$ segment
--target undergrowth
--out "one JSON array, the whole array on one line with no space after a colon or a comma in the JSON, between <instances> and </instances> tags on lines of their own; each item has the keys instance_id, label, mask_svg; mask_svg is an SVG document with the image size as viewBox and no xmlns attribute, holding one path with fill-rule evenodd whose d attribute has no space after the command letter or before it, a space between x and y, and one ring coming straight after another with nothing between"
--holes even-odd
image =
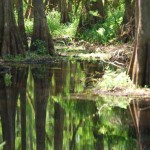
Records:
<instances>
[{"instance_id":1,"label":"undergrowth","mask_svg":"<svg viewBox=\"0 0 150 150\"><path fill-rule=\"evenodd\" d=\"M123 3L120 7L115 10L114 9L110 9L108 12L107 17L103 23L100 22L96 24L93 26L92 27L92 28L87 29L86 28L82 34L79 34L79 38L82 39L86 40L87 41L97 43L97 42L101 44L105 44L109 42L111 42L115 40L117 36L119 28L122 22L124 13L124 6Z\"/></svg>"},{"instance_id":2,"label":"undergrowth","mask_svg":"<svg viewBox=\"0 0 150 150\"><path fill-rule=\"evenodd\" d=\"M75 19L75 17L71 23L64 24L60 23L60 12L56 11L52 11L47 14L47 20L48 26L53 37L74 37L76 33L76 31L78 24L78 19ZM31 34L33 31L33 19L28 19L26 20L25 21L25 26L27 34L27 35L31 35Z\"/></svg>"},{"instance_id":3,"label":"undergrowth","mask_svg":"<svg viewBox=\"0 0 150 150\"><path fill-rule=\"evenodd\" d=\"M102 78L98 81L97 86L99 88L105 90L113 90L117 88L133 87L134 86L131 80L130 81L130 77L126 74L126 71L122 71L121 69L115 70L117 71L111 70L108 68L106 68L105 72Z\"/></svg>"},{"instance_id":4,"label":"undergrowth","mask_svg":"<svg viewBox=\"0 0 150 150\"><path fill-rule=\"evenodd\" d=\"M86 28L82 34L78 34L78 38L87 41L97 43L106 44L106 43L114 41L116 39L118 32L118 30L122 22L124 13L124 4L121 4L118 8L114 9L115 8L109 8L109 11L107 12L107 16L104 22L99 22L91 27L92 28ZM78 25L79 20L77 19L79 18L78 16L74 17L72 17L72 21L69 23L64 24L60 23L60 16L61 18L60 12L56 11L53 10L47 14L47 20L48 26L53 37L55 38L62 37L60 38L71 37L75 37ZM31 20L25 20L25 25L27 34L30 35L33 31L33 19L29 19Z\"/></svg>"}]
</instances>

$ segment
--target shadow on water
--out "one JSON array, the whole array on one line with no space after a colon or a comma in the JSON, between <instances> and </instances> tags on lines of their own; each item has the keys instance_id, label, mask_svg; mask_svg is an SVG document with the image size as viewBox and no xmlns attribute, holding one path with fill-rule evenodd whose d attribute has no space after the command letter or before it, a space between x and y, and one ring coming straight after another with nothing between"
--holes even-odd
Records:
<instances>
[{"instance_id":1,"label":"shadow on water","mask_svg":"<svg viewBox=\"0 0 150 150\"><path fill-rule=\"evenodd\" d=\"M24 150L52 150L50 149L59 150L123 150L148 150L150 146L150 104L148 100L135 101L129 102L128 98L123 98L92 96L88 93L85 92L87 88L92 86L92 84L97 77L102 77L104 66L96 62L79 61L75 61L61 61L45 65L37 65L17 67L0 67L0 114L1 118L0 133L0 149L9 150L21 149Z\"/></svg>"}]
</instances>

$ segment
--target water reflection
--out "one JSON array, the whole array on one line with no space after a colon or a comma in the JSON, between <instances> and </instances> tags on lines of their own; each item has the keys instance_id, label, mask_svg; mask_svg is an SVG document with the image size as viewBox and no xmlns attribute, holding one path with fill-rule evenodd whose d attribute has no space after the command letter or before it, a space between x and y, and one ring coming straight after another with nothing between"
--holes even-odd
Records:
<instances>
[{"instance_id":1,"label":"water reflection","mask_svg":"<svg viewBox=\"0 0 150 150\"><path fill-rule=\"evenodd\" d=\"M150 147L150 100L148 99L144 100L137 100L139 101L135 100L137 101L133 100L130 106L130 109L134 124L134 126L135 126L138 139L138 142L139 150L148 150Z\"/></svg>"},{"instance_id":2,"label":"water reflection","mask_svg":"<svg viewBox=\"0 0 150 150\"><path fill-rule=\"evenodd\" d=\"M140 124L143 128L143 118L138 116L138 127L136 122L136 130L135 132L130 113L131 112L133 119L137 117L135 112L136 108L132 103L128 110L122 107L123 103L119 106L116 106L117 103L124 102L122 98L116 103L114 99L108 98L105 99L98 96L99 101L92 101L96 98L91 98L91 101L85 101L90 96L79 97L71 96L79 93L83 93L87 87L92 86L93 79L102 76L104 67L94 62L81 61L61 61L46 65L38 65L15 67L10 66L1 68L0 71L0 108L1 122L0 141L4 146L0 145L5 150L13 150L17 149L28 150L26 149L35 150L47 150L51 149L58 150L114 150L112 149L119 150L134 150L138 149L137 143L143 143L140 136L145 136L145 130L139 129ZM149 124L148 126L144 126L147 132L149 130ZM110 102L115 102L116 104L110 106ZM136 138L136 131L137 131L139 138ZM148 114L143 114L143 116L148 116Z\"/></svg>"},{"instance_id":3,"label":"water reflection","mask_svg":"<svg viewBox=\"0 0 150 150\"><path fill-rule=\"evenodd\" d=\"M44 66L40 66L40 68L31 68L31 72L33 76L34 84L34 94L35 112L35 118L36 136L36 149L39 150L45 150L45 134L46 116L46 111L48 99L49 96L50 84L52 76L52 72L50 71L45 67Z\"/></svg>"},{"instance_id":4,"label":"water reflection","mask_svg":"<svg viewBox=\"0 0 150 150\"><path fill-rule=\"evenodd\" d=\"M0 74L0 109L1 119L2 133L3 141L6 141L6 145L5 143L4 148L6 150L11 150L15 149L15 119L17 106L18 96L20 95L21 115L21 127L22 147L26 148L26 139L25 141L26 135L25 131L26 129L26 122L25 120L26 114L25 108L26 108L25 104L26 98L26 88L27 72L27 68L23 68L18 69L16 68L12 68L12 69L7 71L6 73L4 72ZM22 89L19 88L21 87Z\"/></svg>"}]
</instances>

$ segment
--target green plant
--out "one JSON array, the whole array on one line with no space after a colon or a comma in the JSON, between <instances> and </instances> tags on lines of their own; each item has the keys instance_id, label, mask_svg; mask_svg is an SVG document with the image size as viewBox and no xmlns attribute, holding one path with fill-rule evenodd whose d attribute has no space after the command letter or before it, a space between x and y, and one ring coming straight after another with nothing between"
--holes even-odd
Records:
<instances>
[{"instance_id":1,"label":"green plant","mask_svg":"<svg viewBox=\"0 0 150 150\"><path fill-rule=\"evenodd\" d=\"M118 33L118 30L122 22L124 13L124 4L120 4L115 10L113 7L109 7L107 13L107 18L103 21L105 22L99 22L91 27L92 28L86 28L83 33L79 34L79 38L91 42L105 44L114 40L115 40Z\"/></svg>"},{"instance_id":2,"label":"green plant","mask_svg":"<svg viewBox=\"0 0 150 150\"><path fill-rule=\"evenodd\" d=\"M104 44L108 42L110 42L115 39L118 33L118 30L122 22L123 18L123 7L121 7L121 10L119 9L113 11L115 12L111 13L111 11L108 15L107 19L105 21L100 27L97 31L97 32L99 35L101 39L101 42ZM99 31L103 31L104 32L99 32Z\"/></svg>"},{"instance_id":3,"label":"green plant","mask_svg":"<svg viewBox=\"0 0 150 150\"><path fill-rule=\"evenodd\" d=\"M25 21L25 25L26 33L29 35L31 35L33 31L33 19L26 19Z\"/></svg>"},{"instance_id":4,"label":"green plant","mask_svg":"<svg viewBox=\"0 0 150 150\"><path fill-rule=\"evenodd\" d=\"M36 48L36 50L37 54L44 55L44 54L48 54L48 50L46 48L45 41L40 40L36 40L33 44Z\"/></svg>"},{"instance_id":5,"label":"green plant","mask_svg":"<svg viewBox=\"0 0 150 150\"><path fill-rule=\"evenodd\" d=\"M60 12L56 11L53 11L49 12L47 16L47 20L48 26L50 30L52 33L56 30L59 30L60 26Z\"/></svg>"},{"instance_id":6,"label":"green plant","mask_svg":"<svg viewBox=\"0 0 150 150\"><path fill-rule=\"evenodd\" d=\"M0 146L0 150L3 148L6 143L5 141L1 143Z\"/></svg>"},{"instance_id":7,"label":"green plant","mask_svg":"<svg viewBox=\"0 0 150 150\"><path fill-rule=\"evenodd\" d=\"M56 11L51 11L53 12L49 12L47 16L47 18L48 26L54 38L55 37L73 37L75 36L78 23L78 19L76 18L75 17L72 21L72 23L65 24L61 24L60 21L60 12Z\"/></svg>"},{"instance_id":8,"label":"green plant","mask_svg":"<svg viewBox=\"0 0 150 150\"><path fill-rule=\"evenodd\" d=\"M4 56L4 60L12 60L14 58L13 55L7 54L9 55Z\"/></svg>"},{"instance_id":9,"label":"green plant","mask_svg":"<svg viewBox=\"0 0 150 150\"><path fill-rule=\"evenodd\" d=\"M11 55L6 55L4 58L4 60L11 61L17 61L15 62L20 61L22 61L23 60L25 56L21 54L19 54L15 56Z\"/></svg>"},{"instance_id":10,"label":"green plant","mask_svg":"<svg viewBox=\"0 0 150 150\"><path fill-rule=\"evenodd\" d=\"M71 23L65 24L61 24L60 21L60 16L61 18L60 12L53 10L54 11L50 11L47 15L47 21L49 29L53 37L73 37L75 36L78 23L78 21L77 17L75 17L73 18ZM26 19L25 22L25 27L27 35L31 35L33 31L33 19Z\"/></svg>"},{"instance_id":11,"label":"green plant","mask_svg":"<svg viewBox=\"0 0 150 150\"><path fill-rule=\"evenodd\" d=\"M100 81L99 81L97 86L101 88L101 89L108 90L112 90L116 88L130 87L134 85L133 84L129 77L124 70L123 73L121 70L113 71L108 68L105 71L105 73Z\"/></svg>"},{"instance_id":12,"label":"green plant","mask_svg":"<svg viewBox=\"0 0 150 150\"><path fill-rule=\"evenodd\" d=\"M13 60L16 61L20 61L24 59L24 55L23 55L19 54L21 55L16 55Z\"/></svg>"},{"instance_id":13,"label":"green plant","mask_svg":"<svg viewBox=\"0 0 150 150\"><path fill-rule=\"evenodd\" d=\"M34 60L34 59L39 57L37 53L35 52L27 51L25 57L25 59L29 60L30 59Z\"/></svg>"},{"instance_id":14,"label":"green plant","mask_svg":"<svg viewBox=\"0 0 150 150\"><path fill-rule=\"evenodd\" d=\"M12 83L11 78L12 80L12 75L8 73L6 73L4 77L5 85L7 86L11 86Z\"/></svg>"}]
</instances>

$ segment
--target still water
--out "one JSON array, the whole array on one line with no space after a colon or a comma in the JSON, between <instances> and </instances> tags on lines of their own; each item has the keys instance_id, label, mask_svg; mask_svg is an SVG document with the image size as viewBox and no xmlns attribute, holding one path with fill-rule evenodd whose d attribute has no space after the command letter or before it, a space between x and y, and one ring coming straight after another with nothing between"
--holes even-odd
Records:
<instances>
[{"instance_id":1,"label":"still water","mask_svg":"<svg viewBox=\"0 0 150 150\"><path fill-rule=\"evenodd\" d=\"M56 61L49 64L43 65L42 64L34 65L10 66L0 67L0 114L1 118L0 131L0 149L9 150L139 150L150 150L150 103L148 100L134 101L129 102L128 98L121 98L93 96L86 92L87 90L97 78L102 76L104 68L103 64L99 64L98 62L78 61L71 61L64 60L60 61Z\"/></svg>"}]
</instances>

